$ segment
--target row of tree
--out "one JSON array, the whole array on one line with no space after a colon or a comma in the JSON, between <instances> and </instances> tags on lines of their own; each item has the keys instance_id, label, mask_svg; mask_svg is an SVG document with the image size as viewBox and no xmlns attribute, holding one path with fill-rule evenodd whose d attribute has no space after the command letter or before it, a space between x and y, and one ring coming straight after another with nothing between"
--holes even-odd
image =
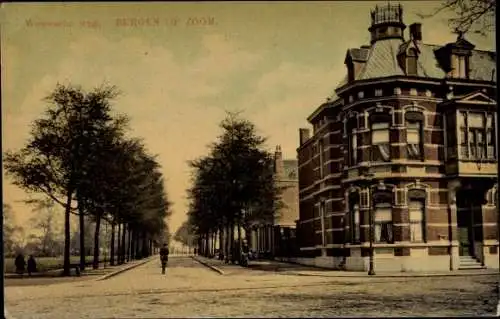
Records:
<instances>
[{"instance_id":1,"label":"row of tree","mask_svg":"<svg viewBox=\"0 0 500 319\"><path fill-rule=\"evenodd\" d=\"M170 214L163 178L156 158L147 152L142 140L128 137L128 118L123 115L114 115L111 104L118 94L114 86L103 86L87 92L78 87L67 85L58 85L46 99L48 105L43 116L33 122L29 140L24 147L16 151L8 151L4 158L4 166L8 175L16 185L29 192L41 194L64 207L64 275L70 275L70 258L71 242L70 219L71 213L79 216L80 250L80 268L85 270L85 224L86 216L94 222L94 256L93 267L97 269L99 262L99 245L101 225L103 221L111 223L111 261L113 265L117 256L119 264L125 262L126 256L138 255L139 257L150 253L154 242L165 241L169 229L165 221ZM115 251L115 240L118 241L118 251Z\"/></svg>"},{"instance_id":2,"label":"row of tree","mask_svg":"<svg viewBox=\"0 0 500 319\"><path fill-rule=\"evenodd\" d=\"M278 208L284 204L280 199L281 190L275 180L274 167L274 160L272 154L265 149L265 139L257 134L254 124L247 120L240 118L238 114L229 113L227 117L220 123L222 133L210 148L209 154L190 162L193 171L192 186L188 191L188 197L190 201L188 216L189 231L197 237L199 251L203 254L209 254L209 242L214 242L218 236L219 249L228 261L230 253L234 255L235 243L235 229L237 233L237 244L242 242L242 228L248 236L252 225L265 223L272 224L277 216Z\"/></svg>"}]
</instances>

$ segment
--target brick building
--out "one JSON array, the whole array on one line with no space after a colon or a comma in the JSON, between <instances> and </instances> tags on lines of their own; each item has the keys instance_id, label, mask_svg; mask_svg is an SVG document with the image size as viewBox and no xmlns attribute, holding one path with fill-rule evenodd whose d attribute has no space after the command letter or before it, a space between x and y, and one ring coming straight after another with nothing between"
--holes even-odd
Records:
<instances>
[{"instance_id":1,"label":"brick building","mask_svg":"<svg viewBox=\"0 0 500 319\"><path fill-rule=\"evenodd\" d=\"M345 57L346 77L335 89L335 93L309 116L308 121L313 127L312 136L309 129L300 129L300 145L298 149L300 215L297 232L300 249L299 262L349 270L368 270L370 228L373 233L375 270L401 271L450 270L468 267L498 267L496 158L497 154L496 73L495 52L481 51L459 34L455 42L436 45L426 44L422 36L422 24L416 23L409 26L409 34L406 40L402 6L387 5L371 11L371 44L348 49Z\"/></svg>"},{"instance_id":2,"label":"brick building","mask_svg":"<svg viewBox=\"0 0 500 319\"><path fill-rule=\"evenodd\" d=\"M296 221L299 217L298 208L298 184L297 159L283 159L281 147L277 145L274 157L274 165L278 186L283 189L281 196L283 206L278 211L274 219L267 224L260 224L253 227L251 235L251 248L261 256L268 257L293 255L295 252L295 235Z\"/></svg>"}]
</instances>

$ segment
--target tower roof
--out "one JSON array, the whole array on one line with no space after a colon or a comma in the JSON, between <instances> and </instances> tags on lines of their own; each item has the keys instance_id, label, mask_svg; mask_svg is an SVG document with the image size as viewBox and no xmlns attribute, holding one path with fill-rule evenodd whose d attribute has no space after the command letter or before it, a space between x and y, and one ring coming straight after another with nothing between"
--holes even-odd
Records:
<instances>
[{"instance_id":1,"label":"tower roof","mask_svg":"<svg viewBox=\"0 0 500 319\"><path fill-rule=\"evenodd\" d=\"M380 24L395 23L403 23L403 10L401 4L393 5L389 3L384 6L376 6L374 10L371 10L371 17L372 27Z\"/></svg>"}]
</instances>

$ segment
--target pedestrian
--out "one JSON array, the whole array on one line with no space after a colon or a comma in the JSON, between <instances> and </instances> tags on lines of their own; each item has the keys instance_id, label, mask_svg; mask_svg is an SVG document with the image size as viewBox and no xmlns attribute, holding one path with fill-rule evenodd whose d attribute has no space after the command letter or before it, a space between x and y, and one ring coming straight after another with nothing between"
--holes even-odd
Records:
<instances>
[{"instance_id":1,"label":"pedestrian","mask_svg":"<svg viewBox=\"0 0 500 319\"><path fill-rule=\"evenodd\" d=\"M21 274L23 274L25 269L26 263L25 259L23 254L19 253L21 254L18 254L15 260L16 273Z\"/></svg>"},{"instance_id":2,"label":"pedestrian","mask_svg":"<svg viewBox=\"0 0 500 319\"><path fill-rule=\"evenodd\" d=\"M160 257L162 269L162 274L165 274L167 265L169 252L168 245L167 246L166 242L160 250Z\"/></svg>"},{"instance_id":3,"label":"pedestrian","mask_svg":"<svg viewBox=\"0 0 500 319\"><path fill-rule=\"evenodd\" d=\"M33 255L30 255L30 256L27 263L27 270L30 277L32 275L30 274L37 272L37 268L36 261Z\"/></svg>"}]
</instances>

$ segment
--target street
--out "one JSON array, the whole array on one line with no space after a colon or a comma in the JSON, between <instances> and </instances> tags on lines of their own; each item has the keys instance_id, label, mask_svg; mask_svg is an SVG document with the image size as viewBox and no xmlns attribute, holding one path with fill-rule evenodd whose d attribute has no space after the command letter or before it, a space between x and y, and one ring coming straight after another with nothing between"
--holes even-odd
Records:
<instances>
[{"instance_id":1,"label":"street","mask_svg":"<svg viewBox=\"0 0 500 319\"><path fill-rule=\"evenodd\" d=\"M382 316L406 315L421 316L492 315L496 311L497 295L495 288L497 276L493 275L463 277L457 276L422 278L363 278L303 276L242 268L228 275L220 275L187 256L170 258L167 275L161 275L159 260L155 259L143 265L103 281L89 280L59 283L41 286L13 286L5 288L6 307L13 318L155 318L200 316L207 317L287 317Z\"/></svg>"}]
</instances>

